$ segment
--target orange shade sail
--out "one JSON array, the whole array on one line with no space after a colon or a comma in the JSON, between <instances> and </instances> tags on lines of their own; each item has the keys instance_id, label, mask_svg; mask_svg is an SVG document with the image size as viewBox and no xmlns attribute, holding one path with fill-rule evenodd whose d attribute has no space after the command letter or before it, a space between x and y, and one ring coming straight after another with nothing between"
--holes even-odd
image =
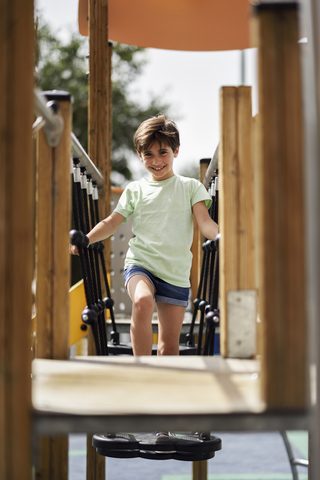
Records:
<instances>
[{"instance_id":1,"label":"orange shade sail","mask_svg":"<svg viewBox=\"0 0 320 480\"><path fill-rule=\"evenodd\" d=\"M249 0L108 0L109 34L109 40L141 47L188 51L210 51L244 49L250 47L250 40L249 25L251 6ZM82 35L88 36L88 0L79 0L79 30Z\"/></svg>"}]
</instances>

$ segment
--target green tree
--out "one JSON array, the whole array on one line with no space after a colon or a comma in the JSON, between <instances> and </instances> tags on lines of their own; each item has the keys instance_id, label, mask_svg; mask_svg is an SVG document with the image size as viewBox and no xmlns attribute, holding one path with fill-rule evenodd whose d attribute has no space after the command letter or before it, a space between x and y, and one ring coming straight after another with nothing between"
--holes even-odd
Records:
<instances>
[{"instance_id":1,"label":"green tree","mask_svg":"<svg viewBox=\"0 0 320 480\"><path fill-rule=\"evenodd\" d=\"M38 17L35 30L36 36L35 60L39 86L43 91L56 89L69 91L73 98L73 132L87 151L87 137L88 65L88 39L81 36L77 33L73 32L68 42L64 43L59 39L58 35L53 33L49 26ZM143 120L160 112L168 114L168 105L156 97L151 98L147 106L143 106L131 99L129 91L131 85L140 75L146 62L145 50L140 48L116 43L114 46L112 63L113 67L112 79L113 83L113 109L112 118L113 122L112 153L112 170L118 172L117 181L118 186L133 177L128 162L134 151L133 144L133 136L136 129Z\"/></svg>"}]
</instances>

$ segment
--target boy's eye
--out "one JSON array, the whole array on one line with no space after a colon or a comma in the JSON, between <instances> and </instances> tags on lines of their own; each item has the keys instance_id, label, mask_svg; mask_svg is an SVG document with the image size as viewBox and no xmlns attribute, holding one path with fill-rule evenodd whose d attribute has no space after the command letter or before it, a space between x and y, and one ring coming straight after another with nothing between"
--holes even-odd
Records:
<instances>
[{"instance_id":1,"label":"boy's eye","mask_svg":"<svg viewBox=\"0 0 320 480\"><path fill-rule=\"evenodd\" d=\"M161 153L161 155L165 155L167 152L167 150L163 150L159 153Z\"/></svg>"}]
</instances>

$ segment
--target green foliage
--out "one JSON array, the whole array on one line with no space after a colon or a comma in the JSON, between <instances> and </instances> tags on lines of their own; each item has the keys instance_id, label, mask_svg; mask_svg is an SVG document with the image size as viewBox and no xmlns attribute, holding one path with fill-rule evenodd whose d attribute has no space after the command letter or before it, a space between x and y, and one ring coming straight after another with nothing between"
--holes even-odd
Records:
<instances>
[{"instance_id":1,"label":"green foliage","mask_svg":"<svg viewBox=\"0 0 320 480\"><path fill-rule=\"evenodd\" d=\"M35 60L40 90L65 90L71 93L73 100L73 132L87 151L87 129L88 75L87 76L88 62L86 58L88 51L88 39L81 36L77 33L72 33L69 41L65 44L53 33L48 25L43 23L40 17L35 26L36 43L35 52ZM112 78L113 82L113 108L112 117L113 121L112 154L113 170L120 174L117 184L121 184L133 177L129 167L129 159L134 151L133 142L133 136L136 129L143 120L160 112L165 113L169 110L167 105L157 98L151 98L149 104L145 107L132 100L129 93L131 85L141 74L146 63L145 50L137 47L120 44L114 45L112 62L113 68Z\"/></svg>"}]
</instances>

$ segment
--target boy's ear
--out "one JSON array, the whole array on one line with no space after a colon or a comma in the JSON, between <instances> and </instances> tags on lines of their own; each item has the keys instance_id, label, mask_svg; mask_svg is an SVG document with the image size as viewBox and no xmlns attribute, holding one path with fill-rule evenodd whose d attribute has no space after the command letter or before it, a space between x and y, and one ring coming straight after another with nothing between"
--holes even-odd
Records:
<instances>
[{"instance_id":1,"label":"boy's ear","mask_svg":"<svg viewBox=\"0 0 320 480\"><path fill-rule=\"evenodd\" d=\"M176 158L178 156L179 150L180 147L178 146L174 153L174 158Z\"/></svg>"},{"instance_id":2,"label":"boy's ear","mask_svg":"<svg viewBox=\"0 0 320 480\"><path fill-rule=\"evenodd\" d=\"M142 158L141 154L137 149L136 151L141 161L143 161Z\"/></svg>"}]
</instances>

